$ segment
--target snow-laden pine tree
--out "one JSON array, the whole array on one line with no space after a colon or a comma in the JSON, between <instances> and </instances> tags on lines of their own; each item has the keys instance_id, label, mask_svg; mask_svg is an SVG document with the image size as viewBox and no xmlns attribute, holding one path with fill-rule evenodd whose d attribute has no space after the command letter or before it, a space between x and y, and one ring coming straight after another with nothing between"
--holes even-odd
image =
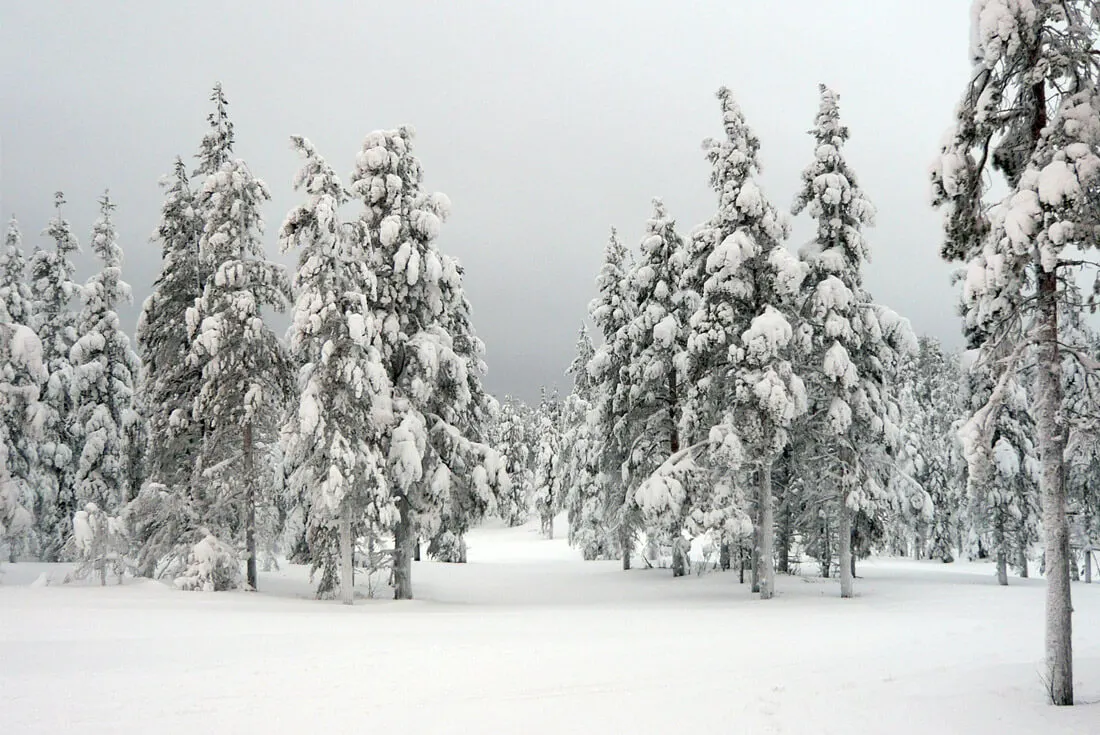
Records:
<instances>
[{"instance_id":1,"label":"snow-laden pine tree","mask_svg":"<svg viewBox=\"0 0 1100 735\"><path fill-rule=\"evenodd\" d=\"M76 313L70 309L71 300L80 294L80 287L73 279L75 271L72 256L79 251L79 245L68 221L62 217L61 210L65 202L62 192L55 194L55 214L44 234L55 242L52 250L35 249L30 264L32 328L42 343L44 361L49 377L41 397L41 427L34 485L38 493L36 504L36 528L43 560L57 562L71 533L71 519L77 508L74 484L76 471L72 446L73 406L72 395L73 371L69 353L77 338Z\"/></svg>"},{"instance_id":2,"label":"snow-laden pine tree","mask_svg":"<svg viewBox=\"0 0 1100 735\"><path fill-rule=\"evenodd\" d=\"M902 446L897 456L898 468L891 481L895 505L895 527L909 535L905 539L894 539L898 553L912 553L917 559L930 558L949 562L955 559L955 549L961 531L964 495L959 486L956 468L955 424L964 410L959 396L962 383L957 354L945 353L935 338L923 336L918 339L919 351L915 358L903 365L898 378L898 399L902 437Z\"/></svg>"},{"instance_id":3,"label":"snow-laden pine tree","mask_svg":"<svg viewBox=\"0 0 1100 735\"><path fill-rule=\"evenodd\" d=\"M40 414L39 393L47 378L41 342L29 327L5 319L0 320L0 547L6 546L9 560L14 562L19 554L25 551L31 538L35 505L38 498L34 488L25 478L15 476L9 471L13 454L19 451L20 441L36 440Z\"/></svg>"},{"instance_id":4,"label":"snow-laden pine tree","mask_svg":"<svg viewBox=\"0 0 1100 735\"><path fill-rule=\"evenodd\" d=\"M530 512L533 476L534 437L531 431L531 409L523 403L507 395L501 406L497 421L495 447L503 459L510 483L508 492L498 499L498 515L511 526L521 526L527 519Z\"/></svg>"},{"instance_id":5,"label":"snow-laden pine tree","mask_svg":"<svg viewBox=\"0 0 1100 735\"><path fill-rule=\"evenodd\" d=\"M1067 424L1066 463L1067 498L1075 521L1075 531L1081 535L1077 541L1087 543L1100 538L1100 474L1100 372L1084 368L1091 361L1100 364L1100 336L1079 314L1074 318L1067 318L1063 332L1063 388L1064 412ZM1077 573L1077 560L1071 561L1071 574ZM1086 558L1082 562L1088 564L1090 559Z\"/></svg>"},{"instance_id":6,"label":"snow-laden pine tree","mask_svg":"<svg viewBox=\"0 0 1100 735\"><path fill-rule=\"evenodd\" d=\"M840 121L837 95L822 84L820 106L811 135L815 140L814 159L802 174L803 186L794 203L794 215L807 211L817 223L815 238L799 252L808 269L803 289L801 336L805 343L805 367L810 398L810 418L801 429L811 435L822 461L812 468L817 492L833 499L836 509L841 597L852 597L853 573L852 552L853 529L858 513L871 520L890 506L887 486L901 442L895 380L902 355L916 353L916 340L905 321L886 308L873 303L862 282L862 270L870 255L862 229L874 224L874 210L841 152L850 132Z\"/></svg>"},{"instance_id":7,"label":"snow-laden pine tree","mask_svg":"<svg viewBox=\"0 0 1100 735\"><path fill-rule=\"evenodd\" d=\"M185 314L201 293L198 249L202 226L187 170L182 159L177 158L171 175L163 180L165 199L153 240L161 246L162 269L154 282L152 292L142 306L136 333L136 345L144 370L139 399L147 417L149 435L148 472L150 479L184 495L188 493L201 442L201 428L192 419L192 409L201 379L201 369L186 358L191 350Z\"/></svg>"},{"instance_id":8,"label":"snow-laden pine tree","mask_svg":"<svg viewBox=\"0 0 1100 735\"><path fill-rule=\"evenodd\" d=\"M606 517L606 507L599 476L598 440L588 419L594 404L594 383L587 369L595 352L587 325L582 323L578 336L574 358L566 372L573 380L573 389L564 401L561 464L561 476L569 526L569 545L581 550L583 558L587 560L611 558L614 546L607 537L608 521Z\"/></svg>"},{"instance_id":9,"label":"snow-laden pine tree","mask_svg":"<svg viewBox=\"0 0 1100 735\"><path fill-rule=\"evenodd\" d=\"M186 314L191 343L188 361L202 370L200 388L194 404L193 417L205 430L200 456L202 475L191 495L202 525L220 541L242 547L247 566L246 583L255 590L257 579L257 507L270 505L273 448L293 379L285 348L264 320L264 310L284 310L291 294L285 268L266 259L261 238L263 230L261 207L270 197L266 184L253 176L243 159L229 159L214 173L207 177L199 201L203 228L200 240L200 272L206 273L202 294Z\"/></svg>"},{"instance_id":10,"label":"snow-laden pine tree","mask_svg":"<svg viewBox=\"0 0 1100 735\"><path fill-rule=\"evenodd\" d=\"M22 235L15 217L9 220L3 249L0 253L0 302L11 322L29 326L31 322L31 305L33 298L27 279L27 265L22 246Z\"/></svg>"},{"instance_id":11,"label":"snow-laden pine tree","mask_svg":"<svg viewBox=\"0 0 1100 735\"><path fill-rule=\"evenodd\" d=\"M22 236L14 216L9 222L3 251L0 251L0 321L6 324L27 326L31 319L32 294L26 279L26 262L22 249ZM33 510L36 504L34 497L37 478L35 474L38 460L38 437L27 430L26 412L30 406L17 407L19 395L11 397L5 417L8 429L8 444L7 467L13 481L21 487L23 492L31 492L32 499L28 507ZM19 370L16 366L2 368L11 380Z\"/></svg>"},{"instance_id":12,"label":"snow-laden pine tree","mask_svg":"<svg viewBox=\"0 0 1100 735\"><path fill-rule=\"evenodd\" d=\"M100 200L100 216L93 228L90 247L101 263L101 270L89 279L82 290L84 305L78 319L77 330L79 336L69 353L73 369L73 448L76 459L76 496L79 509L92 502L105 513L112 513L129 500L134 489L127 473L132 426L141 421L133 409L134 386L138 379L140 364L120 323L117 308L131 301L131 287L121 279L122 251L112 216L115 206L106 193Z\"/></svg>"},{"instance_id":13,"label":"snow-laden pine tree","mask_svg":"<svg viewBox=\"0 0 1100 735\"><path fill-rule=\"evenodd\" d=\"M1100 222L1100 156L1100 99L1096 89L1100 60L1095 51L1100 12L1094 0L977 0L972 6L971 77L955 113L955 121L932 172L933 200L945 213L944 258L965 263L964 300L970 347L978 347L994 378L988 402L968 422L962 436L971 473L982 474L993 460L994 426L1025 354L1034 352L1037 366L1034 403L1041 467L1040 481L1047 584L1046 679L1053 704L1073 704L1069 539L1065 479L1065 427L1061 382L1062 362L1059 312L1069 301L1063 284L1073 282L1086 253L1097 246L1096 228ZM994 204L988 197L994 171L1001 173L1010 193Z\"/></svg>"},{"instance_id":14,"label":"snow-laden pine tree","mask_svg":"<svg viewBox=\"0 0 1100 735\"><path fill-rule=\"evenodd\" d=\"M787 427L805 411L806 396L803 382L792 366L795 300L806 269L781 244L788 234L787 220L766 199L755 180L759 143L728 88L721 88L717 94L723 114L724 139L706 139L703 147L712 166L710 184L718 196L718 210L693 232L681 282L684 303L697 305L687 325L686 344L679 366L686 387L681 425L686 445L723 446L726 437L734 433L740 440L746 462L740 469L743 486L750 487L755 513L757 569L761 596L770 599L774 590L772 466L787 443ZM713 507L724 527L745 509ZM720 484L712 493L724 503L735 498ZM713 528L728 543L728 527Z\"/></svg>"},{"instance_id":15,"label":"snow-laden pine tree","mask_svg":"<svg viewBox=\"0 0 1100 735\"><path fill-rule=\"evenodd\" d=\"M592 408L590 432L594 439L592 448L598 473L597 477L609 542L621 553L623 569L630 569L634 540L641 519L629 489L629 478L623 475L630 450L624 419L628 406L627 370L630 357L625 332L635 310L629 276L631 265L629 254L613 227L604 253L604 260L596 280L598 295L589 303L589 315L604 340L596 349L587 368L592 382Z\"/></svg>"},{"instance_id":16,"label":"snow-laden pine tree","mask_svg":"<svg viewBox=\"0 0 1100 735\"><path fill-rule=\"evenodd\" d=\"M374 274L368 269L364 241L355 227L341 222L338 211L349 196L335 173L304 137L294 137L291 142L305 160L293 183L306 194L306 202L289 212L279 233L284 251L299 248L289 349L299 368L299 400L283 429L283 444L293 470L289 480L291 492L309 506L307 533L312 570L320 574L318 596L332 595L338 587L345 605L353 601L353 542L379 523L378 507L371 506L384 482L385 459L380 450L380 436L391 417L389 386L376 343L378 328L367 297L375 290Z\"/></svg>"},{"instance_id":17,"label":"snow-laden pine tree","mask_svg":"<svg viewBox=\"0 0 1100 735\"><path fill-rule=\"evenodd\" d=\"M966 477L970 530L995 561L998 584L1008 585L1007 569L1010 564L1020 565L1021 556L1026 561L1027 549L1031 542L1038 513L1038 460L1034 419L1028 389L1014 376L1004 376L1000 380L974 350L969 355L964 384L965 415L969 418L989 402L994 383L1002 383L1003 397L991 431L992 441L988 448L989 454L982 462L968 462Z\"/></svg>"},{"instance_id":18,"label":"snow-laden pine tree","mask_svg":"<svg viewBox=\"0 0 1100 735\"><path fill-rule=\"evenodd\" d=\"M462 527L494 507L495 497L508 478L498 454L485 443L490 403L481 386L484 346L472 330L469 305L462 288L462 267L434 244L451 204L445 195L423 191L421 163L412 153L412 129L404 128L369 133L358 156L351 189L365 204L359 222L377 287L369 302L380 331L376 342L390 387L393 418L381 437L386 479L373 500L384 529L394 533L394 594L397 599L412 598L411 563L417 538L429 538L438 546L458 542Z\"/></svg>"},{"instance_id":19,"label":"snow-laden pine tree","mask_svg":"<svg viewBox=\"0 0 1100 735\"><path fill-rule=\"evenodd\" d=\"M630 320L621 333L626 353L626 409L622 420L623 430L629 442L627 465L631 477L641 479L648 476L680 449L680 414L683 377L676 365L676 357L685 351L692 304L690 297L679 289L688 252L661 199L653 199L654 213L647 223L640 247L640 257L629 274L634 302ZM664 518L660 528L647 529L673 544L674 574L684 569L678 554L683 545L675 542L683 535L684 518Z\"/></svg>"},{"instance_id":20,"label":"snow-laden pine tree","mask_svg":"<svg viewBox=\"0 0 1100 735\"><path fill-rule=\"evenodd\" d=\"M536 437L534 448L533 493L533 507L539 517L541 533L549 539L553 539L553 520L564 506L566 489L564 481L562 421L563 417L563 405L556 390L551 394L547 393L545 387L541 389L541 400L535 417Z\"/></svg>"}]
</instances>

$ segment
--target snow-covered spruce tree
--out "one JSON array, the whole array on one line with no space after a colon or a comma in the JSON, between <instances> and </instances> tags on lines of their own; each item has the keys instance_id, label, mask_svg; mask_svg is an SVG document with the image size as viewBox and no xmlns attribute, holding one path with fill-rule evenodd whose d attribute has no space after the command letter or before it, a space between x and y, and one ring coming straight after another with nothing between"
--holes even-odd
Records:
<instances>
[{"instance_id":1,"label":"snow-covered spruce tree","mask_svg":"<svg viewBox=\"0 0 1100 735\"><path fill-rule=\"evenodd\" d=\"M41 343L30 328L5 320L0 322L0 546L7 546L9 560L14 562L19 554L27 548L33 529L33 513L38 496L27 478L13 475L11 471L13 455L19 453L21 445L36 442L40 414L39 393L47 378Z\"/></svg>"},{"instance_id":2,"label":"snow-covered spruce tree","mask_svg":"<svg viewBox=\"0 0 1100 735\"><path fill-rule=\"evenodd\" d=\"M645 478L680 449L681 375L675 364L676 356L686 351L691 303L680 287L687 251L661 200L653 199L654 212L648 223L641 244L641 256L631 272L631 294L636 298L630 320L622 333L629 357L626 365L627 409L623 418L624 432L631 442L627 465L632 477ZM674 574L678 576L686 572L685 560L680 555L684 545L678 542L683 532L684 518L667 518L662 528L650 530L672 542Z\"/></svg>"},{"instance_id":3,"label":"snow-covered spruce tree","mask_svg":"<svg viewBox=\"0 0 1100 735\"><path fill-rule=\"evenodd\" d=\"M33 298L29 285L26 280L27 266L22 247L22 236L15 217L11 217L5 236L4 248L0 253L0 302L11 322L29 326L31 322L31 313L30 309Z\"/></svg>"},{"instance_id":4,"label":"snow-covered spruce tree","mask_svg":"<svg viewBox=\"0 0 1100 735\"><path fill-rule=\"evenodd\" d=\"M781 244L788 234L787 220L767 201L755 180L759 142L727 87L718 91L726 137L703 142L712 169L710 182L719 199L717 212L693 232L681 285L685 302L698 304L687 326L686 349L678 365L687 386L681 428L686 444L722 446L725 436L738 435L747 462L740 469L754 501L758 564L753 571L762 570L758 585L762 598L771 598L774 588L772 466L787 442L787 428L806 408L803 382L792 366L794 300L806 270ZM736 518L745 508L728 508L719 517ZM723 486L715 486L715 497L734 498ZM725 528L715 528L728 544Z\"/></svg>"},{"instance_id":5,"label":"snow-covered spruce tree","mask_svg":"<svg viewBox=\"0 0 1100 735\"><path fill-rule=\"evenodd\" d=\"M978 348L995 377L988 402L969 420L962 435L971 474L982 474L992 459L994 425L1024 354L1034 349L1037 366L1034 408L1038 433L1047 585L1046 655L1049 696L1056 705L1073 704L1069 540L1064 464L1065 428L1062 396L1059 310L1067 300L1062 284L1074 281L1083 260L1079 253L1096 247L1100 169L1100 104L1096 89L1100 59L1094 52L1100 13L1094 0L979 0L973 4L971 44L972 75L955 114L956 122L932 171L933 202L945 212L944 259L965 262L964 299L970 346ZM987 196L993 170L1001 173L1010 193L993 208Z\"/></svg>"},{"instance_id":6,"label":"snow-covered spruce tree","mask_svg":"<svg viewBox=\"0 0 1100 735\"><path fill-rule=\"evenodd\" d=\"M201 369L186 358L191 350L185 314L201 293L198 246L202 228L185 163L177 157L171 175L162 182L166 196L153 240L161 246L162 267L142 308L136 332L136 346L144 368L140 399L147 415L149 438L148 472L150 479L186 496L191 485L192 474L201 444L201 429L190 416L201 379Z\"/></svg>"},{"instance_id":7,"label":"snow-covered spruce tree","mask_svg":"<svg viewBox=\"0 0 1100 735\"><path fill-rule=\"evenodd\" d=\"M302 366L298 375L300 399L283 430L283 444L294 468L289 480L292 493L309 504L308 531L311 569L319 573L318 596L332 595L338 587L345 605L353 602L353 541L379 522L378 509L371 506L385 480L379 438L391 415L387 377L376 346L377 326L366 295L374 292L374 275L368 268L360 232L339 220L339 209L349 198L337 175L306 139L296 136L291 141L305 161L295 180L295 188L303 190L308 200L288 214L279 233L284 251L297 247L299 251L289 348L293 359Z\"/></svg>"},{"instance_id":8,"label":"snow-covered spruce tree","mask_svg":"<svg viewBox=\"0 0 1100 735\"><path fill-rule=\"evenodd\" d=\"M1067 318L1061 341L1064 347L1063 396L1068 432L1066 448L1066 470L1067 496L1076 527L1083 543L1100 538L1100 465L1100 372L1083 368L1090 362L1100 362L1100 334L1090 328L1078 313L1076 320ZM1071 573L1077 572L1077 560L1071 561ZM1085 558L1083 563L1088 564L1090 560Z\"/></svg>"},{"instance_id":9,"label":"snow-covered spruce tree","mask_svg":"<svg viewBox=\"0 0 1100 735\"><path fill-rule=\"evenodd\" d=\"M611 557L614 546L607 537L608 521L606 517L606 507L599 476L598 442L588 418L593 408L594 384L587 367L596 352L586 325L582 323L578 336L574 359L565 373L573 378L573 390L566 399L563 408L563 428L561 461L561 477L569 525L569 542L572 547L580 549L585 560L606 559Z\"/></svg>"},{"instance_id":10,"label":"snow-covered spruce tree","mask_svg":"<svg viewBox=\"0 0 1100 735\"><path fill-rule=\"evenodd\" d=\"M593 384L593 409L590 431L594 441L592 448L598 470L599 493L603 498L602 508L610 540L621 554L624 571L630 568L635 533L639 524L639 513L629 490L630 477L624 476L624 464L628 461L630 447L623 419L628 406L627 367L629 359L625 330L633 316L635 300L632 296L629 275L631 266L629 254L619 238L616 230L612 228L600 272L596 280L598 295L589 303L589 313L603 340L589 362L588 371Z\"/></svg>"},{"instance_id":11,"label":"snow-covered spruce tree","mask_svg":"<svg viewBox=\"0 0 1100 735\"><path fill-rule=\"evenodd\" d=\"M1007 569L1010 564L1017 564L1026 554L1038 513L1038 458L1035 442L1036 436L1030 397L1026 388L1015 375L1000 376L975 351L970 354L964 384L966 417L974 415L988 403L995 383L1002 383L1003 397L992 427L992 442L988 447L989 455L980 462L968 462L966 477L969 502L968 515L971 531L994 558L998 583L1008 585Z\"/></svg>"},{"instance_id":12,"label":"snow-covered spruce tree","mask_svg":"<svg viewBox=\"0 0 1100 735\"><path fill-rule=\"evenodd\" d=\"M802 333L806 349L805 371L810 397L810 418L802 430L813 434L823 463L814 469L818 491L833 497L836 507L841 597L852 597L853 576L852 547L854 517L859 512L871 519L890 505L885 486L893 470L893 457L900 448L899 414L894 394L900 355L916 353L917 345L907 323L885 307L874 305L862 284L862 270L870 252L861 230L874 222L874 210L841 153L850 131L839 120L838 97L833 91L821 85L821 104L811 134L815 141L814 160L803 173L803 187L792 207L795 215L807 210L817 223L816 237L799 252L809 271L803 286Z\"/></svg>"},{"instance_id":13,"label":"snow-covered spruce tree","mask_svg":"<svg viewBox=\"0 0 1100 735\"><path fill-rule=\"evenodd\" d=\"M191 496L202 526L223 543L242 546L247 564L246 583L255 590L257 579L257 505L269 505L267 493L272 484L262 480L272 474L271 451L291 387L292 375L284 347L263 320L264 309L284 310L291 292L285 269L265 259L261 238L263 227L260 206L271 197L265 184L253 176L242 159L224 161L217 173L208 176L199 199L203 228L200 244L200 269L207 274L201 296L186 313L191 342L188 361L202 370L200 388L194 404L193 419L205 429L200 456L202 475Z\"/></svg>"},{"instance_id":14,"label":"snow-covered spruce tree","mask_svg":"<svg viewBox=\"0 0 1100 735\"><path fill-rule=\"evenodd\" d=\"M27 326L31 321L32 294L26 279L26 263L22 249L22 237L14 216L9 222L3 251L0 251L0 321L6 324ZM14 396L9 402L6 418L8 429L8 445L7 468L14 482L31 495L30 510L35 508L34 493L38 455L38 437L27 429L27 405L18 406L19 398ZM4 368L9 383L20 370L15 365Z\"/></svg>"},{"instance_id":15,"label":"snow-covered spruce tree","mask_svg":"<svg viewBox=\"0 0 1100 735\"><path fill-rule=\"evenodd\" d=\"M957 355L945 353L936 339L924 335L918 339L919 353L903 366L899 375L898 397L902 438L902 446L897 456L898 468L890 482L895 505L895 528L908 534L908 538L893 540L898 553L914 553L915 559L931 558L949 562L954 560L954 548L960 532L963 498L955 467L955 424L963 410L959 397L962 384Z\"/></svg>"},{"instance_id":16,"label":"snow-covered spruce tree","mask_svg":"<svg viewBox=\"0 0 1100 735\"><path fill-rule=\"evenodd\" d=\"M498 514L510 526L520 526L526 521L530 512L533 476L534 438L530 430L532 423L530 407L507 395L501 405L496 432L496 449L501 454L510 482L508 492L498 500Z\"/></svg>"},{"instance_id":17,"label":"snow-covered spruce tree","mask_svg":"<svg viewBox=\"0 0 1100 735\"><path fill-rule=\"evenodd\" d=\"M200 244L205 218L202 213L211 207L203 185L231 158L234 139L225 96L219 83L210 96L215 108L208 116L209 128L200 145L199 164L194 173L199 179L197 192L192 189L191 178L182 159L177 157L171 174L161 182L167 192L153 240L161 245L162 268L140 313L136 336L137 349L144 368L138 401L147 419L149 451L146 464L151 486L129 514L131 536L140 549L140 565L143 573L177 574L189 560L199 563L191 547L206 538L199 499L199 458L208 428L194 418L193 410L202 382L202 365L189 359L192 343L185 314L201 295L207 275L200 258ZM190 572L185 587L204 587L209 580ZM228 547L210 542L205 544L202 553L208 555ZM214 587L233 581L240 575L219 575ZM201 569L211 573L221 567L207 563Z\"/></svg>"},{"instance_id":18,"label":"snow-covered spruce tree","mask_svg":"<svg viewBox=\"0 0 1100 735\"><path fill-rule=\"evenodd\" d=\"M533 495L533 506L540 519L541 532L547 539L553 539L553 520L564 504L564 469L562 459L563 448L562 425L563 405L556 390L550 395L543 386L541 390L541 398L535 420L537 438L534 446Z\"/></svg>"},{"instance_id":19,"label":"snow-covered spruce tree","mask_svg":"<svg viewBox=\"0 0 1100 735\"><path fill-rule=\"evenodd\" d=\"M77 458L75 479L78 508L93 503L104 512L111 513L130 500L133 489L126 473L132 425L141 421L133 409L134 386L141 367L119 322L117 307L131 300L130 286L121 279L122 251L112 216L115 206L106 192L100 201L101 215L93 227L91 249L101 262L101 270L87 281L83 289L84 306L79 315L77 330L79 336L70 353L73 375L74 454Z\"/></svg>"},{"instance_id":20,"label":"snow-covered spruce tree","mask_svg":"<svg viewBox=\"0 0 1100 735\"><path fill-rule=\"evenodd\" d=\"M44 233L54 241L54 250L35 249L30 262L32 328L40 338L43 348L43 358L49 377L41 399L41 428L34 485L38 491L35 510L36 530L44 561L58 561L71 532L71 519L77 508L74 486L75 470L72 446L73 405L71 392L73 379L70 351L77 338L76 315L70 308L70 301L80 293L80 287L73 279L75 269L70 257L80 249L70 225L60 214L65 201L62 192L55 194L56 215Z\"/></svg>"},{"instance_id":21,"label":"snow-covered spruce tree","mask_svg":"<svg viewBox=\"0 0 1100 735\"><path fill-rule=\"evenodd\" d=\"M382 437L386 481L373 501L382 527L394 534L393 578L395 599L412 598L411 563L418 537L452 542L465 525L490 510L507 477L497 452L484 443L489 400L481 388L484 346L473 332L459 264L438 250L435 241L450 208L446 195L423 192L421 164L411 151L412 129L406 128L369 133L358 156L351 191L365 203L360 224L377 286L370 303L380 330L376 343L390 387L393 418Z\"/></svg>"}]
</instances>

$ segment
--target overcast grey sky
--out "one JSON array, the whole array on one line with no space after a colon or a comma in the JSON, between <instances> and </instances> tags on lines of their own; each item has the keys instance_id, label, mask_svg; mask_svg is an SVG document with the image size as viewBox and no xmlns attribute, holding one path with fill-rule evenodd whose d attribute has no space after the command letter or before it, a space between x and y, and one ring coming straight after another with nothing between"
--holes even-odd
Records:
<instances>
[{"instance_id":1,"label":"overcast grey sky","mask_svg":"<svg viewBox=\"0 0 1100 735\"><path fill-rule=\"evenodd\" d=\"M157 183L178 153L193 158L204 130L211 85L223 81L237 133L237 152L273 190L267 214L269 253L276 253L275 230L296 199L290 181L298 163L287 141L291 134L307 135L340 174L350 174L359 145L370 130L413 124L428 188L448 193L455 206L439 245L464 263L477 329L488 346L488 389L532 399L541 383L569 388L564 376L611 225L634 247L640 238L655 195L662 196L685 234L715 207L700 142L722 132L715 89L730 86L762 142L763 188L779 207L789 208L811 154L810 128L821 81L837 89L852 137L846 154L879 211L867 284L876 298L910 318L916 330L959 344L948 266L938 261L939 217L928 206L928 169L966 79L969 3L959 0L626 1L372 2L219 2L0 0L0 217L18 216L29 252L51 215L53 191L65 191L66 213L84 244L96 214L96 200L105 187L111 190L126 256L124 272L140 305L159 269L159 250L149 242L162 200ZM805 216L796 220L792 248L810 236ZM79 263L82 279L92 268L86 252ZM136 304L123 315L128 328L136 321Z\"/></svg>"}]
</instances>

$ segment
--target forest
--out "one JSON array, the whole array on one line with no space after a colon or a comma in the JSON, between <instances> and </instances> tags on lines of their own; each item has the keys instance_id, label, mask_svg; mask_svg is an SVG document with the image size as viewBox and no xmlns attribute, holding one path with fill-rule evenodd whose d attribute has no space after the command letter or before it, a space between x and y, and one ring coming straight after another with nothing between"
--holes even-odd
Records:
<instances>
[{"instance_id":1,"label":"forest","mask_svg":"<svg viewBox=\"0 0 1100 735\"><path fill-rule=\"evenodd\" d=\"M301 166L294 183L300 200L270 238L263 227L269 188L240 157L226 89L213 86L206 133L193 156L170 163L155 234L162 264L132 335L120 324L119 309L131 299L112 197L105 191L88 243L99 270L79 284L72 256L81 249L58 191L49 223L8 221L0 265L0 550L8 564L70 562L72 579L158 578L183 591L261 590L260 574L288 563L308 566L315 597L354 603L357 579L375 580L398 600L414 598L413 561L467 562L467 536L489 518L517 528L533 519L548 539L564 513L569 545L590 562L614 560L623 568L660 568L677 578L714 567L764 601L776 596L777 574L836 579L830 595L857 596L862 561L877 556L942 561L989 560L999 586L1036 573L1047 580L1044 688L1055 705L1073 704L1071 582L1098 572L1090 545L1100 543L1100 337L1095 321L1100 213L1100 6L1085 1L979 0L973 13L972 72L929 173L932 206L944 216L939 255L954 266L963 349L948 349L870 293L864 282L877 210L844 154L849 138L839 92L823 85L801 149L805 162L794 202L773 202L758 181L767 154L730 88L717 90L712 138L703 139L698 171L713 191L713 214L686 226L656 197L640 242L628 243L611 227L585 321L580 324L565 395L547 386L535 405L485 389L486 354L463 283L464 267L440 248L452 202L426 188L411 126L369 132L344 179L305 136L289 139ZM810 242L791 242L795 218L813 223ZM46 235L28 255L21 226ZM292 270L271 260L272 247L297 258Z\"/></svg>"}]
</instances>

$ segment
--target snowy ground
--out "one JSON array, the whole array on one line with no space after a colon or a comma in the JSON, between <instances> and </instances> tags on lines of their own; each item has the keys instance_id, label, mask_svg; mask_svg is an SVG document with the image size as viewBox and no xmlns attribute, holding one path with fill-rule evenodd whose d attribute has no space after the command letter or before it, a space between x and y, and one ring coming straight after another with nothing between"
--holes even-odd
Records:
<instances>
[{"instance_id":1,"label":"snowy ground","mask_svg":"<svg viewBox=\"0 0 1100 735\"><path fill-rule=\"evenodd\" d=\"M561 541L541 541L533 529L486 528L470 535L469 565L415 564L416 602L366 600L352 608L312 599L301 567L261 576L261 593L181 593L154 582L129 582L122 586L30 586L44 571L57 575L62 570L34 564L5 565L0 583L0 733L277 733L379 731L390 733L990 733L1100 733L1100 703L1056 710L1044 703L1039 677L1042 651L1043 584L1038 580L1011 580L1012 587L998 588L989 565L877 560L861 564L856 600L840 600L836 583L809 577L780 577L775 601L754 600L731 572L673 579L667 570L619 571L615 563L584 563ZM1100 702L1100 584L1074 586L1077 700Z\"/></svg>"}]
</instances>

